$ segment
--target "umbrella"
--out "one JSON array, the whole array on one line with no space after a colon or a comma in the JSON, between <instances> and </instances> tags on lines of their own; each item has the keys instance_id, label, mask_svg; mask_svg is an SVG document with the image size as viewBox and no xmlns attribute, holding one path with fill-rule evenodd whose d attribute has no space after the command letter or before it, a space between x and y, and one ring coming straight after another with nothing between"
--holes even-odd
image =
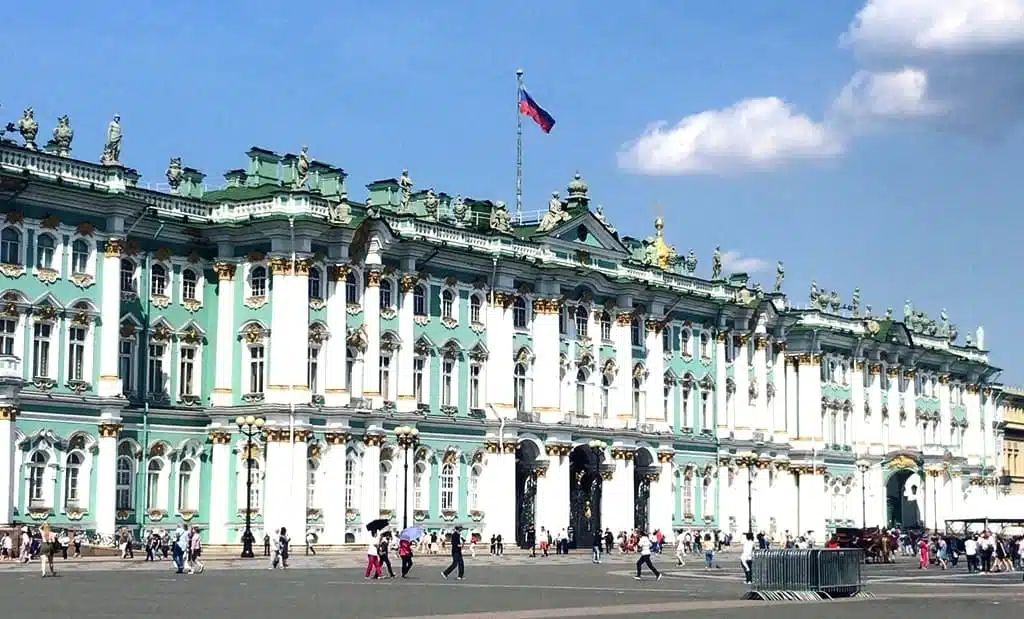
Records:
<instances>
[{"instance_id":1,"label":"umbrella","mask_svg":"<svg viewBox=\"0 0 1024 619\"><path fill-rule=\"evenodd\" d=\"M415 526L404 529L399 535L399 539L410 541L415 541L421 538L424 533L422 527Z\"/></svg>"},{"instance_id":2,"label":"umbrella","mask_svg":"<svg viewBox=\"0 0 1024 619\"><path fill-rule=\"evenodd\" d=\"M366 529L370 532L374 534L388 527L390 522L386 519L378 519L372 521L366 525Z\"/></svg>"}]
</instances>

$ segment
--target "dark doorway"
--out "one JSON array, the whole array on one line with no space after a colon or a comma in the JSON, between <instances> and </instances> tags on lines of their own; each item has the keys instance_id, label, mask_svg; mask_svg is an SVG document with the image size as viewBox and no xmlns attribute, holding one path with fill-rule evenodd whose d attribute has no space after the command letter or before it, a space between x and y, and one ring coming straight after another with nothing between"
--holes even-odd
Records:
<instances>
[{"instance_id":1,"label":"dark doorway","mask_svg":"<svg viewBox=\"0 0 1024 619\"><path fill-rule=\"evenodd\" d=\"M569 494L570 498L569 528L567 532L569 537L571 548L592 548L595 537L601 536L601 502L602 480L600 469L603 457L602 450L585 445L579 445L570 454Z\"/></svg>"},{"instance_id":2,"label":"dark doorway","mask_svg":"<svg viewBox=\"0 0 1024 619\"><path fill-rule=\"evenodd\" d=\"M887 526L910 529L922 528L921 512L923 493L911 470L900 470L891 475L886 484Z\"/></svg>"},{"instance_id":3,"label":"dark doorway","mask_svg":"<svg viewBox=\"0 0 1024 619\"><path fill-rule=\"evenodd\" d=\"M650 517L650 473L654 471L653 460L647 450L639 449L635 452L634 461L634 528L645 533L649 533Z\"/></svg>"},{"instance_id":4,"label":"dark doorway","mask_svg":"<svg viewBox=\"0 0 1024 619\"><path fill-rule=\"evenodd\" d=\"M533 441L525 440L519 443L516 452L516 494L515 531L517 545L523 548L528 547L528 535L531 530L535 530L535 514L537 483L537 459L539 455L539 449Z\"/></svg>"}]
</instances>

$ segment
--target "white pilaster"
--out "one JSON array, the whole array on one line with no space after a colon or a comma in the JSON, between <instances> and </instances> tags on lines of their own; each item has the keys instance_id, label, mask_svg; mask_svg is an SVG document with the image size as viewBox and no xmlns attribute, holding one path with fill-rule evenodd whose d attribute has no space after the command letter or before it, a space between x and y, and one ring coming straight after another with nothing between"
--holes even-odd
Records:
<instances>
[{"instance_id":1,"label":"white pilaster","mask_svg":"<svg viewBox=\"0 0 1024 619\"><path fill-rule=\"evenodd\" d=\"M536 527L539 532L542 526L554 534L568 526L569 496L569 465L567 457L560 456L554 451L549 450L547 457L548 466L542 477L537 479L536 512Z\"/></svg>"},{"instance_id":2,"label":"white pilaster","mask_svg":"<svg viewBox=\"0 0 1024 619\"><path fill-rule=\"evenodd\" d=\"M655 424L658 430L666 430L666 414L664 403L664 356L661 338L663 326L659 319L647 319L645 326L645 345L646 359L645 363L648 374L646 381L646 406L641 411L641 419L637 421L642 426L648 423Z\"/></svg>"},{"instance_id":3,"label":"white pilaster","mask_svg":"<svg viewBox=\"0 0 1024 619\"><path fill-rule=\"evenodd\" d=\"M907 418L906 425L906 429L907 435L904 444L919 449L923 449L924 439L925 433L923 424L917 420L916 407L916 387L913 371L909 371L905 370L905 376L906 388L902 395Z\"/></svg>"},{"instance_id":4,"label":"white pilaster","mask_svg":"<svg viewBox=\"0 0 1024 619\"><path fill-rule=\"evenodd\" d=\"M673 535L672 519L674 511L675 496L673 489L673 467L670 452L666 451L663 457L659 451L659 460L655 465L659 468L657 480L651 482L650 523L651 531L660 530L671 539Z\"/></svg>"},{"instance_id":5,"label":"white pilaster","mask_svg":"<svg viewBox=\"0 0 1024 619\"><path fill-rule=\"evenodd\" d=\"M559 299L536 299L533 304L533 344L536 357L533 378L533 393L534 409L540 416L541 421L545 423L557 423L562 421L560 397L561 380L560 365L560 343L558 322L560 303Z\"/></svg>"},{"instance_id":6,"label":"white pilaster","mask_svg":"<svg viewBox=\"0 0 1024 619\"><path fill-rule=\"evenodd\" d=\"M982 419L981 428L983 436L983 463L987 466L995 467L998 470L1001 465L996 449L996 440L994 424L996 420L996 408L995 399L993 391L990 387L985 387L982 392L981 397Z\"/></svg>"},{"instance_id":7,"label":"white pilaster","mask_svg":"<svg viewBox=\"0 0 1024 619\"><path fill-rule=\"evenodd\" d=\"M853 361L853 370L851 376L851 403L852 409L850 423L852 437L847 437L848 442L853 444L854 454L861 454L867 451L868 439L864 413L865 394L864 383L864 361L859 359ZM859 514L857 520L859 523Z\"/></svg>"},{"instance_id":8,"label":"white pilaster","mask_svg":"<svg viewBox=\"0 0 1024 619\"><path fill-rule=\"evenodd\" d=\"M786 411L788 388L787 366L785 362L784 343L769 344L769 350L774 352L774 382L775 392L769 412L772 416L772 431L775 436L774 441L783 443L788 442L788 437L786 421Z\"/></svg>"},{"instance_id":9,"label":"white pilaster","mask_svg":"<svg viewBox=\"0 0 1024 619\"><path fill-rule=\"evenodd\" d=\"M730 432L730 421L727 411L727 395L726 350L727 342L730 336L727 331L721 331L715 335L715 389L714 393L717 422L717 433L720 438L728 437Z\"/></svg>"},{"instance_id":10,"label":"white pilaster","mask_svg":"<svg viewBox=\"0 0 1024 619\"><path fill-rule=\"evenodd\" d=\"M495 291L487 298L486 313L486 340L489 356L487 361L485 386L487 393L487 403L494 407L494 411L501 417L507 418L515 416L513 397L512 380L514 360L512 312L510 308L513 300L513 295L508 292ZM507 534L503 533L503 539L515 539Z\"/></svg>"},{"instance_id":11,"label":"white pilaster","mask_svg":"<svg viewBox=\"0 0 1024 619\"><path fill-rule=\"evenodd\" d=\"M345 540L346 522L345 491L346 433L328 430L325 436L328 446L325 452L321 456L321 464L324 469L324 475L321 480L325 487L322 493L321 503L323 511L324 531L321 541L325 544L334 545L343 544Z\"/></svg>"},{"instance_id":12,"label":"white pilaster","mask_svg":"<svg viewBox=\"0 0 1024 619\"><path fill-rule=\"evenodd\" d=\"M210 437L213 443L211 462L211 480L209 500L209 515L210 537L209 544L224 544L229 543L227 525L230 520L228 510L230 464L231 458L231 433L225 430L216 430L210 433Z\"/></svg>"},{"instance_id":13,"label":"white pilaster","mask_svg":"<svg viewBox=\"0 0 1024 619\"><path fill-rule=\"evenodd\" d=\"M750 375L749 370L749 350L750 344L748 335L741 335L739 345L734 362L734 379L736 387L736 392L734 396L735 424L735 438L739 440L750 440L752 436L752 429L753 423L751 402L749 396Z\"/></svg>"},{"instance_id":14,"label":"white pilaster","mask_svg":"<svg viewBox=\"0 0 1024 619\"><path fill-rule=\"evenodd\" d=\"M374 408L382 405L383 397L380 391L380 378L379 374L380 360L380 336L381 332L380 317L380 296L379 291L381 275L379 270L367 270L364 275L366 287L362 296L364 317L364 324L366 331L367 345L363 360L363 397L372 400Z\"/></svg>"},{"instance_id":15,"label":"white pilaster","mask_svg":"<svg viewBox=\"0 0 1024 619\"><path fill-rule=\"evenodd\" d=\"M811 530L816 545L824 544L826 531L825 522L825 512L826 506L824 484L824 475L815 473L801 473L798 480L798 507L800 511L799 534L805 535Z\"/></svg>"},{"instance_id":16,"label":"white pilaster","mask_svg":"<svg viewBox=\"0 0 1024 619\"><path fill-rule=\"evenodd\" d=\"M218 278L217 301L217 331L215 345L215 375L214 388L211 395L212 406L230 406L233 402L233 377L237 369L234 349L236 332L234 317L236 286L235 276L237 267L234 263L223 262L215 264L215 268Z\"/></svg>"},{"instance_id":17,"label":"white pilaster","mask_svg":"<svg viewBox=\"0 0 1024 619\"><path fill-rule=\"evenodd\" d=\"M0 526L14 523L14 513L18 499L18 487L15 463L15 432L20 392L23 384L21 365L20 360L15 357L1 357L0 362Z\"/></svg>"},{"instance_id":18,"label":"white pilaster","mask_svg":"<svg viewBox=\"0 0 1024 619\"><path fill-rule=\"evenodd\" d=\"M380 517L380 453L384 438L383 434L376 430L370 430L363 437L365 448L362 455L362 483L360 493L361 501L360 514L364 524Z\"/></svg>"},{"instance_id":19,"label":"white pilaster","mask_svg":"<svg viewBox=\"0 0 1024 619\"><path fill-rule=\"evenodd\" d=\"M872 444L882 445L884 441L883 433L882 412L881 366L873 363L869 363L869 383L868 388L869 402L871 413L871 422L866 439Z\"/></svg>"},{"instance_id":20,"label":"white pilaster","mask_svg":"<svg viewBox=\"0 0 1024 619\"><path fill-rule=\"evenodd\" d=\"M112 415L103 414L98 429L99 436L98 445L98 453L96 457L97 477L100 481L96 484L95 519L97 533L104 535L113 535L116 529L116 486L111 480L116 480L116 462L118 437L122 429L121 419Z\"/></svg>"},{"instance_id":21,"label":"white pilaster","mask_svg":"<svg viewBox=\"0 0 1024 619\"><path fill-rule=\"evenodd\" d=\"M753 343L754 347L753 361L754 379L756 383L756 392L751 403L752 413L752 426L753 430L767 436L773 428L773 417L767 406L768 363L767 350L769 344L766 336L762 334L757 334Z\"/></svg>"},{"instance_id":22,"label":"white pilaster","mask_svg":"<svg viewBox=\"0 0 1024 619\"><path fill-rule=\"evenodd\" d=\"M489 539L491 535L499 534L510 544L514 544L515 536L515 496L516 470L515 456L516 442L507 440L503 445L497 441L492 441L496 452L488 454L484 474L479 486L480 498L480 509L485 512L484 519L485 524L483 534L484 539Z\"/></svg>"},{"instance_id":23,"label":"white pilaster","mask_svg":"<svg viewBox=\"0 0 1024 619\"><path fill-rule=\"evenodd\" d=\"M889 412L890 444L900 447L906 447L906 438L905 429L906 421L901 421L900 415L902 403L899 390L899 376L898 369L894 367L890 367L886 369L889 385L887 399Z\"/></svg>"},{"instance_id":24,"label":"white pilaster","mask_svg":"<svg viewBox=\"0 0 1024 619\"><path fill-rule=\"evenodd\" d=\"M611 396L608 426L617 428L633 427L636 422L633 418L632 403L632 374L633 370L632 357L631 330L632 320L636 319L633 315L631 310L620 309L612 328L611 336L614 343L617 372L614 381L615 388Z\"/></svg>"},{"instance_id":25,"label":"white pilaster","mask_svg":"<svg viewBox=\"0 0 1024 619\"><path fill-rule=\"evenodd\" d=\"M266 442L266 469L264 475L264 491L266 496L261 505L265 529L272 531L283 526L288 528L293 539L298 540L304 532L295 531L291 516L292 509L290 504L294 497L292 483L292 448L288 426L265 430Z\"/></svg>"},{"instance_id":26,"label":"white pilaster","mask_svg":"<svg viewBox=\"0 0 1024 619\"><path fill-rule=\"evenodd\" d=\"M952 446L950 429L953 417L951 409L949 375L941 375L939 381L938 392L940 419L939 428L939 442L944 445Z\"/></svg>"},{"instance_id":27,"label":"white pilaster","mask_svg":"<svg viewBox=\"0 0 1024 619\"><path fill-rule=\"evenodd\" d=\"M414 364L414 291L418 280L415 275L408 274L402 277L400 281L401 297L398 310L400 347L398 354L397 378L398 396L396 405L399 412L414 412L417 407L413 378Z\"/></svg>"},{"instance_id":28,"label":"white pilaster","mask_svg":"<svg viewBox=\"0 0 1024 619\"><path fill-rule=\"evenodd\" d=\"M808 441L818 444L825 442L822 424L820 369L821 355L802 355L799 361L798 375L799 393L799 424L798 441ZM819 495L814 499L820 502L821 496ZM819 525L817 531L824 530Z\"/></svg>"},{"instance_id":29,"label":"white pilaster","mask_svg":"<svg viewBox=\"0 0 1024 619\"><path fill-rule=\"evenodd\" d=\"M294 270L292 257L280 255L270 259L270 268L273 274L271 298L271 324L269 364L269 384L265 400L270 404L307 404L310 399L306 378L308 347L308 268L304 262L295 261Z\"/></svg>"},{"instance_id":30,"label":"white pilaster","mask_svg":"<svg viewBox=\"0 0 1024 619\"><path fill-rule=\"evenodd\" d=\"M99 382L97 392L100 397L115 397L122 393L122 385L119 375L120 309L121 305L120 274L120 262L124 244L123 239L111 238L106 241L104 255L102 259L101 294L101 312ZM145 389L146 385L140 385L139 389Z\"/></svg>"},{"instance_id":31,"label":"white pilaster","mask_svg":"<svg viewBox=\"0 0 1024 619\"><path fill-rule=\"evenodd\" d=\"M345 384L347 359L347 305L345 280L351 268L346 265L334 265L328 269L328 285L326 306L327 326L330 336L325 345L326 357L325 388L325 405L331 407L348 405L350 386ZM338 534L343 542L344 536L343 527ZM342 505L342 522L344 519L344 506ZM331 535L325 529L325 535Z\"/></svg>"},{"instance_id":32,"label":"white pilaster","mask_svg":"<svg viewBox=\"0 0 1024 619\"><path fill-rule=\"evenodd\" d=\"M787 357L783 354L784 360L785 374L785 404L786 434L789 439L795 438L798 434L798 400L800 392L799 387L798 372L799 366L798 357L794 356Z\"/></svg>"}]
</instances>

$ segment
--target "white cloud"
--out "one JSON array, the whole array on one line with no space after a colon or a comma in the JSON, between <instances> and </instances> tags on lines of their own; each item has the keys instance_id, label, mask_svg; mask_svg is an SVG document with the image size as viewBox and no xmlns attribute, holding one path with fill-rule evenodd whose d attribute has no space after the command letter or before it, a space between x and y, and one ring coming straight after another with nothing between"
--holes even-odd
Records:
<instances>
[{"instance_id":1,"label":"white cloud","mask_svg":"<svg viewBox=\"0 0 1024 619\"><path fill-rule=\"evenodd\" d=\"M750 274L764 271L768 269L769 265L768 261L752 257L744 257L740 252L731 250L721 254L723 272L728 273L746 273Z\"/></svg>"},{"instance_id":2,"label":"white cloud","mask_svg":"<svg viewBox=\"0 0 1024 619\"><path fill-rule=\"evenodd\" d=\"M854 75L834 102L833 110L842 120L858 123L928 117L940 114L945 110L945 106L929 99L929 75L920 69L906 67L900 70L889 72L877 72L861 71Z\"/></svg>"},{"instance_id":3,"label":"white cloud","mask_svg":"<svg viewBox=\"0 0 1024 619\"><path fill-rule=\"evenodd\" d=\"M619 167L636 172L653 175L700 174L726 172L742 168L765 168L796 159L811 159L831 157L842 152L843 144L827 126L799 113L779 98L770 97L745 100L727 108L707 111L686 117L670 128L665 122L654 124L640 137L623 146L618 156Z\"/></svg>"}]
</instances>

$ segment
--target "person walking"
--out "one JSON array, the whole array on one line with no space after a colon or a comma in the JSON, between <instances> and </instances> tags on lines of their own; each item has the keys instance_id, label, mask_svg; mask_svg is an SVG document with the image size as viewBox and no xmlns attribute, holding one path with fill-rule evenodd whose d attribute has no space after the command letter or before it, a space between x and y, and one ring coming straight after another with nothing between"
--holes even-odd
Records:
<instances>
[{"instance_id":1,"label":"person walking","mask_svg":"<svg viewBox=\"0 0 1024 619\"><path fill-rule=\"evenodd\" d=\"M413 565L413 545L411 541L406 539L401 539L399 542L399 548L398 552L401 559L401 574L402 578L406 578Z\"/></svg>"},{"instance_id":2,"label":"person walking","mask_svg":"<svg viewBox=\"0 0 1024 619\"><path fill-rule=\"evenodd\" d=\"M748 531L745 535L742 545L740 559L741 565L744 571L745 583L752 583L752 561L754 549L754 542L752 534Z\"/></svg>"},{"instance_id":3,"label":"person walking","mask_svg":"<svg viewBox=\"0 0 1024 619\"><path fill-rule=\"evenodd\" d=\"M601 564L601 557L602 541L600 531L598 531L595 535L593 539L592 546L592 562L595 564Z\"/></svg>"},{"instance_id":4,"label":"person walking","mask_svg":"<svg viewBox=\"0 0 1024 619\"><path fill-rule=\"evenodd\" d=\"M278 549L278 553L280 557L281 565L282 569L287 569L288 565L287 560L289 556L290 540L290 536L288 535L286 527L281 527L280 532Z\"/></svg>"},{"instance_id":5,"label":"person walking","mask_svg":"<svg viewBox=\"0 0 1024 619\"><path fill-rule=\"evenodd\" d=\"M270 540L270 550L269 557L270 555L269 569L276 569L280 562L280 529L275 529L274 533Z\"/></svg>"},{"instance_id":6,"label":"person walking","mask_svg":"<svg viewBox=\"0 0 1024 619\"><path fill-rule=\"evenodd\" d=\"M457 569L458 571L457 580L463 580L465 571L462 550L463 541L461 537L461 527L457 525L452 532L450 538L450 546L452 562L442 573L442 578L447 579L450 574Z\"/></svg>"},{"instance_id":7,"label":"person walking","mask_svg":"<svg viewBox=\"0 0 1024 619\"><path fill-rule=\"evenodd\" d=\"M381 540L379 546L379 557L381 569L380 571L383 572L382 568L386 567L390 578L395 578L395 576L389 556L391 541L392 541L390 532L381 536Z\"/></svg>"},{"instance_id":8,"label":"person walking","mask_svg":"<svg viewBox=\"0 0 1024 619\"><path fill-rule=\"evenodd\" d=\"M50 529L48 525L44 524L40 530L41 536L41 545L39 551L41 570L41 576L45 578L47 575L56 576L54 561L58 544L56 536Z\"/></svg>"},{"instance_id":9,"label":"person walking","mask_svg":"<svg viewBox=\"0 0 1024 619\"><path fill-rule=\"evenodd\" d=\"M377 579L382 576L382 572L379 554L380 548L380 542L376 537L376 533L371 533L371 538L367 550L367 564L363 578L370 579L372 574L372 579Z\"/></svg>"},{"instance_id":10,"label":"person walking","mask_svg":"<svg viewBox=\"0 0 1024 619\"><path fill-rule=\"evenodd\" d=\"M684 557L688 550L690 543L687 532L686 536L680 534L677 538L677 542L675 556L677 560L677 566L681 567L685 565Z\"/></svg>"},{"instance_id":11,"label":"person walking","mask_svg":"<svg viewBox=\"0 0 1024 619\"><path fill-rule=\"evenodd\" d=\"M641 580L642 574L642 567L646 565L655 576L657 580L661 580L662 574L656 569L651 560L652 540L644 533L638 532L639 536L638 546L640 557L636 563L636 574L634 577L635 580Z\"/></svg>"},{"instance_id":12,"label":"person walking","mask_svg":"<svg viewBox=\"0 0 1024 619\"><path fill-rule=\"evenodd\" d=\"M192 527L189 542L189 574L202 573L206 566L201 562L200 558L202 551L202 544L198 527Z\"/></svg>"},{"instance_id":13,"label":"person walking","mask_svg":"<svg viewBox=\"0 0 1024 619\"><path fill-rule=\"evenodd\" d=\"M172 551L173 560L176 570L176 574L184 574L185 558L188 547L188 541L186 532L179 526L174 532L172 538L173 542Z\"/></svg>"},{"instance_id":14,"label":"person walking","mask_svg":"<svg viewBox=\"0 0 1024 619\"><path fill-rule=\"evenodd\" d=\"M318 540L317 535L311 530L307 532L305 540L305 553L307 556L311 554L315 557L317 554L315 546Z\"/></svg>"}]
</instances>

